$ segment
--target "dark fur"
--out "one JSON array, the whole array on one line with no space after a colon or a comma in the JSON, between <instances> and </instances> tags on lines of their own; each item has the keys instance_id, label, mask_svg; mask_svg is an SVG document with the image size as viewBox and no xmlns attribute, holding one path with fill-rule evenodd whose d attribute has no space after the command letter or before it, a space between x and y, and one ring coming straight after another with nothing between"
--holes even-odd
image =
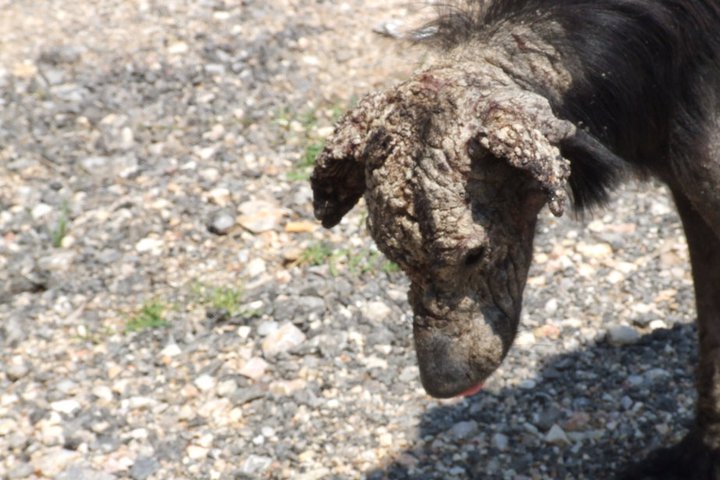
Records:
<instances>
[{"instance_id":1,"label":"dark fur","mask_svg":"<svg viewBox=\"0 0 720 480\"><path fill-rule=\"evenodd\" d=\"M574 81L572 88L562 99L554 101L548 96L556 113L586 130L587 134L563 146L563 152L572 162L571 187L576 206L580 209L600 203L608 199L608 191L629 169L642 174L652 173L666 181L683 170L683 164L669 164L673 153L682 152L681 158L688 157L696 140L704 134L707 112L702 99L711 84L720 85L720 2L708 0L499 0L491 2L469 1L447 7L435 22L423 28L421 32L435 32L422 40L448 49L503 26L504 21L522 21L536 25L536 31L543 31L543 24L551 20L561 24L566 35L558 37L549 28L546 39L563 54Z\"/></svg>"}]
</instances>

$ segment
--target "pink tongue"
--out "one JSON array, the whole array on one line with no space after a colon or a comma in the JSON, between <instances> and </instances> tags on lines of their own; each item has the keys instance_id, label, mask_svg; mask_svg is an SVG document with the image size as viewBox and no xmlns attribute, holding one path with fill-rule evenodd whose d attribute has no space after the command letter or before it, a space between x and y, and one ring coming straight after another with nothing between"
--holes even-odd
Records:
<instances>
[{"instance_id":1,"label":"pink tongue","mask_svg":"<svg viewBox=\"0 0 720 480\"><path fill-rule=\"evenodd\" d=\"M458 396L467 397L468 397L472 396L476 394L482 389L484 384L482 383L479 384L468 389L460 393Z\"/></svg>"}]
</instances>

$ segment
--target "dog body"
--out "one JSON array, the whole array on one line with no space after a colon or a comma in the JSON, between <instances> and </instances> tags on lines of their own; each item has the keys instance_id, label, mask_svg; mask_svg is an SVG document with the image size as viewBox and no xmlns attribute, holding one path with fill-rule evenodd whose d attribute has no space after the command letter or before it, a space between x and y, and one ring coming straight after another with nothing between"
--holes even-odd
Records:
<instances>
[{"instance_id":1,"label":"dog body","mask_svg":"<svg viewBox=\"0 0 720 480\"><path fill-rule=\"evenodd\" d=\"M562 215L569 200L579 210L603 203L614 185L629 175L654 176L669 186L686 232L693 269L699 329L698 405L694 428L680 444L661 453L630 474L627 478L720 478L720 0L497 0L488 2L470 1L449 10L421 31L423 39L443 49L442 59L396 88L369 95L343 119L321 155L312 177L315 213L330 228L364 195L369 209L368 227L380 249L406 272L411 281L409 299L414 311L414 336L423 385L432 396L451 397L473 389L500 365L516 334L537 215L545 204L556 215Z\"/></svg>"}]
</instances>

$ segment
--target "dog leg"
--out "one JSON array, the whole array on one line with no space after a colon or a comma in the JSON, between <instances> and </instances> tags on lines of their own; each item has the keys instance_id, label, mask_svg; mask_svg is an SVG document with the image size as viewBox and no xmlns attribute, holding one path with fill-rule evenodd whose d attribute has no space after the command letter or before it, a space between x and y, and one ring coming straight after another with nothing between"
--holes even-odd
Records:
<instances>
[{"instance_id":1,"label":"dog leg","mask_svg":"<svg viewBox=\"0 0 720 480\"><path fill-rule=\"evenodd\" d=\"M720 236L717 228L712 228L695 207L683 194L675 192L675 200L686 234L692 265L698 319L699 359L697 374L698 402L694 426L685 438L675 446L655 451L644 461L630 469L622 478L626 480L681 480L720 480ZM704 209L716 201L703 203Z\"/></svg>"}]
</instances>

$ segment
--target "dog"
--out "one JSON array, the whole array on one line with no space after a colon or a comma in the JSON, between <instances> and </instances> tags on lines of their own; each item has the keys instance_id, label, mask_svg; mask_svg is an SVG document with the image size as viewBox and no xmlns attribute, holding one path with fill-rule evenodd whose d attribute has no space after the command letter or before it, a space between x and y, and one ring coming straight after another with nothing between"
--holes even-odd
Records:
<instances>
[{"instance_id":1,"label":"dog","mask_svg":"<svg viewBox=\"0 0 720 480\"><path fill-rule=\"evenodd\" d=\"M419 40L443 52L433 63L397 87L368 95L342 119L317 161L311 180L315 214L325 227L332 227L364 196L368 209L368 229L381 251L400 266L410 279L409 300L413 310L413 331L422 384L430 395L442 398L474 393L504 359L516 335L537 217L545 205L557 217L570 205L580 211L604 204L616 184L631 176L659 179L669 187L682 220L689 247L696 298L699 337L698 398L694 427L678 445L663 449L629 470L625 479L720 479L720 0L491 0L457 3L420 31Z\"/></svg>"}]
</instances>

